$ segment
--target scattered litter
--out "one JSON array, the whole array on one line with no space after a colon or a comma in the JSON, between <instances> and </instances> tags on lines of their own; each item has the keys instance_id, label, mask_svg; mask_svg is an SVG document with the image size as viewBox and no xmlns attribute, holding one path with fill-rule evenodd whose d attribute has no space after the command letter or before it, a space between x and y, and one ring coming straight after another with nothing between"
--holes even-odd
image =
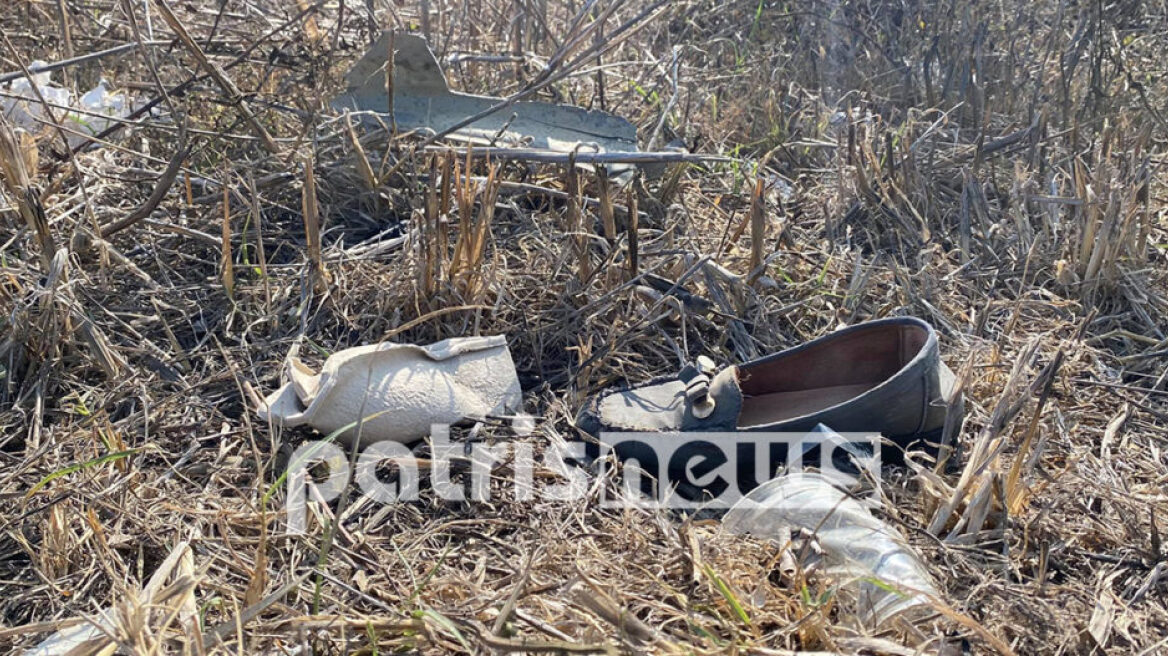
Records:
<instances>
[{"instance_id":1,"label":"scattered litter","mask_svg":"<svg viewBox=\"0 0 1168 656\"><path fill-rule=\"evenodd\" d=\"M387 30L347 74L348 89L332 103L335 108L375 113L389 126L389 102L385 72L391 36L395 50L393 80L393 120L401 131L420 129L441 133L463 121L503 102L503 98L474 95L450 91L443 72L424 38L407 34L392 35ZM535 148L567 153L584 144L583 152L638 152L636 129L629 121L606 112L547 102L520 101L454 131L448 136L475 144Z\"/></svg>"},{"instance_id":2,"label":"scattered litter","mask_svg":"<svg viewBox=\"0 0 1168 656\"><path fill-rule=\"evenodd\" d=\"M70 147L76 147L89 140L83 135L94 136L104 131L116 120L129 114L132 108L125 93L110 93L108 82L104 79L77 99L71 90L53 85L50 72L39 72L32 75L37 88L65 128ZM40 132L49 124L44 105L38 97L27 77L20 77L5 85L0 100L0 112L16 126L34 134ZM37 70L48 65L39 61L31 65L30 70Z\"/></svg>"},{"instance_id":3,"label":"scattered litter","mask_svg":"<svg viewBox=\"0 0 1168 656\"><path fill-rule=\"evenodd\" d=\"M451 338L428 346L387 343L346 349L329 356L317 375L290 353L285 365L288 382L265 399L258 416L288 428L307 424L328 435L365 417L360 430L362 446L380 441L413 442L429 435L432 424L454 424L468 418L511 413L520 409L523 396L505 336ZM352 427L338 437L350 443L358 431Z\"/></svg>"},{"instance_id":4,"label":"scattered litter","mask_svg":"<svg viewBox=\"0 0 1168 656\"><path fill-rule=\"evenodd\" d=\"M727 511L722 524L732 533L746 533L774 538L786 529L802 529L814 533L824 553L829 573L859 594L858 603L861 619L867 626L876 627L911 609L927 610L929 596L938 597L938 592L922 564L896 531L875 517L857 501L835 486L828 477L814 473L797 473L776 478L756 488Z\"/></svg>"},{"instance_id":5,"label":"scattered litter","mask_svg":"<svg viewBox=\"0 0 1168 656\"><path fill-rule=\"evenodd\" d=\"M129 590L125 593L128 597L92 616L68 624L35 646L25 651L23 656L62 656L76 654L113 654L116 650L116 642L111 636L119 625L124 627L128 615L132 613L135 621L145 621L151 612L171 613L181 626L193 628L198 626L197 608L195 604L195 588L194 555L189 542L184 540L178 543L158 566L145 586L140 591Z\"/></svg>"}]
</instances>

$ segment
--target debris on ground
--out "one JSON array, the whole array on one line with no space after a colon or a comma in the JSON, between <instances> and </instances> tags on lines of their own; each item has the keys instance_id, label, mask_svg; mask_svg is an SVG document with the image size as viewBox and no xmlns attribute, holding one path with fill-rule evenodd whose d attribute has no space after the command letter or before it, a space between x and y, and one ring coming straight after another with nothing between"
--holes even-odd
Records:
<instances>
[{"instance_id":1,"label":"debris on ground","mask_svg":"<svg viewBox=\"0 0 1168 656\"><path fill-rule=\"evenodd\" d=\"M347 74L348 88L332 102L335 108L372 113L386 126L394 126L400 131L420 130L425 135L438 134L480 145L542 149L567 154L581 148L584 152L631 153L638 151L636 127L627 120L606 112L555 103L521 100L509 102L504 98L468 94L451 91L437 59L424 38L409 34L396 34L387 30ZM387 82L386 71L390 47L394 49L392 82ZM392 104L387 90L390 85L393 90ZM499 111L483 114L497 105Z\"/></svg>"},{"instance_id":2,"label":"debris on ground","mask_svg":"<svg viewBox=\"0 0 1168 656\"><path fill-rule=\"evenodd\" d=\"M337 437L348 442L359 434L362 446L385 440L408 443L428 437L433 424L456 424L466 419L513 413L521 409L522 395L514 364L504 336L453 338L429 345L386 343L346 349L330 355L316 374L291 353L286 362L287 383L265 398L259 409L259 418L285 428L307 425L327 436L337 432Z\"/></svg>"},{"instance_id":3,"label":"debris on ground","mask_svg":"<svg viewBox=\"0 0 1168 656\"><path fill-rule=\"evenodd\" d=\"M838 482L821 474L805 472L784 475L764 483L739 500L725 515L723 525L730 533L747 534L775 540L786 531L803 530L814 536L823 551L828 566L825 573L845 587L857 591L861 622L876 630L900 614L929 609L939 595L931 577L917 556L893 528L873 516L869 510L838 486ZM778 545L785 550L791 545Z\"/></svg>"},{"instance_id":4,"label":"debris on ground","mask_svg":"<svg viewBox=\"0 0 1168 656\"><path fill-rule=\"evenodd\" d=\"M28 117L43 109L15 84L29 72L75 96L53 114L82 113L81 96L98 86L135 106L98 147L71 148L43 121L0 134L0 654L28 651L60 631L101 653L204 654L418 653L875 654L1158 654L1168 645L1165 437L1168 420L1168 189L1165 184L1168 26L1161 3L1074 4L1017 0L827 3L667 0L180 3L176 1L11 3L0 15L0 95ZM667 377L704 355L720 366L790 349L843 326L912 315L932 325L966 412L947 412L938 454L914 451L880 471L878 519L900 538L949 606L928 619L909 611L873 629L855 574L831 571L824 535L788 525L765 535L731 533L711 515L606 503L620 495L622 467L559 467L543 457L580 446L579 406L601 390ZM289 353L306 392L329 356L390 341L416 345L502 334L529 414L523 429L492 417L449 428L454 467L424 443L416 499L385 504L342 480L332 501L308 497L329 465L297 470L288 460L329 433L256 419L263 395L290 383ZM619 185L605 166L643 158L668 165ZM395 60L426 63L420 75L389 63L389 44L367 51L386 29L396 30ZM440 471L461 492L481 480L486 502L437 492ZM374 477L404 487L406 470L386 460ZM294 415L309 410L293 384L283 395ZM562 104L550 134L541 103ZM364 396L372 366L348 380ZM344 76L367 53L362 79Z\"/></svg>"},{"instance_id":5,"label":"debris on ground","mask_svg":"<svg viewBox=\"0 0 1168 656\"><path fill-rule=\"evenodd\" d=\"M75 148L109 128L115 121L128 115L132 109L127 93L111 91L109 82L104 79L78 97L69 90L53 83L49 71L32 74L35 89L27 77L16 78L0 90L0 112L15 126L36 135L55 124L46 113L45 104L65 131L70 147ZM44 62L33 62L31 70L44 66Z\"/></svg>"}]
</instances>

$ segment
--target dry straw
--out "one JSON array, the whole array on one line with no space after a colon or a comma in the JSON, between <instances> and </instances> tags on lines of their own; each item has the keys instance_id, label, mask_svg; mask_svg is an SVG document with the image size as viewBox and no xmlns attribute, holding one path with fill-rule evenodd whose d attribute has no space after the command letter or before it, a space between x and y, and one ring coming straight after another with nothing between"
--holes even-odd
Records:
<instances>
[{"instance_id":1,"label":"dry straw","mask_svg":"<svg viewBox=\"0 0 1168 656\"><path fill-rule=\"evenodd\" d=\"M1158 653L1165 648L1164 437L1168 419L1165 157L1164 15L1153 3L1076 4L989 0L924 3L595 2L483 1L221 4L63 0L0 11L5 73L78 56L53 72L55 84L87 90L103 76L139 103L130 115L69 153L62 137L87 131L56 108L22 135L0 118L0 648L13 653L94 619L91 652L215 654L309 652L896 654L961 650L1025 654ZM607 386L675 375L680 364L706 354L723 365L787 348L849 323L903 313L930 320L964 392L966 415L950 412L951 438L939 462L922 453L883 477L884 518L910 540L945 593L936 619L865 634L817 560L815 540L797 533L780 545L724 534L711 518L600 507L613 480L589 478L587 498L569 503L515 499L511 461L496 464L490 503L473 506L437 500L385 506L353 494L342 504L312 505L305 536L285 536L281 474L293 446L316 436L257 423L251 398L275 386L292 344L310 365L339 349L386 339L425 343L456 335L507 334L535 429L521 438L497 419L454 430L456 439L542 448L577 438L572 418L583 398ZM618 113L636 123L645 142L682 143L725 160L645 167L640 180L581 167L486 158L439 133L400 134L392 116L336 116L327 106L348 68L383 27L427 32L454 89L504 98L498 111L527 99L562 101ZM536 489L564 482L551 467L539 467Z\"/></svg>"}]
</instances>

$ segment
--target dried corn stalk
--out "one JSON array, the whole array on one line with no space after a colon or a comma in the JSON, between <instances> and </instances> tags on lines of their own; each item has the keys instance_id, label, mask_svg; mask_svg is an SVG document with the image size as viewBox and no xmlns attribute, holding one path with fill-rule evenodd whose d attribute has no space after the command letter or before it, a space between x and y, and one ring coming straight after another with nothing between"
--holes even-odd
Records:
<instances>
[{"instance_id":1,"label":"dried corn stalk","mask_svg":"<svg viewBox=\"0 0 1168 656\"><path fill-rule=\"evenodd\" d=\"M42 269L48 273L51 260L56 250L49 228L44 209L41 204L39 192L33 184L29 172L31 163L35 166L35 145L19 140L6 119L0 114L0 167L7 190L14 197L18 210L26 224L37 240Z\"/></svg>"}]
</instances>

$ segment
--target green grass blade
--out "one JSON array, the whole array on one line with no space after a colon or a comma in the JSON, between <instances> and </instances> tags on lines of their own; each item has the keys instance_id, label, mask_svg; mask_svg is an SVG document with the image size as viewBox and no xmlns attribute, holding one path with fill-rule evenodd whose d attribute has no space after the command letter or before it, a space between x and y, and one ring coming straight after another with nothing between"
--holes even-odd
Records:
<instances>
[{"instance_id":1,"label":"green grass blade","mask_svg":"<svg viewBox=\"0 0 1168 656\"><path fill-rule=\"evenodd\" d=\"M75 464L49 474L32 487L25 496L26 501L52 481L79 471L125 458L140 452L144 448L137 448L113 453L109 453L87 461Z\"/></svg>"},{"instance_id":2,"label":"green grass blade","mask_svg":"<svg viewBox=\"0 0 1168 656\"><path fill-rule=\"evenodd\" d=\"M709 565L703 564L703 570L708 578L713 582L717 590L725 599L740 621L747 625L751 625L751 619L743 606L729 586Z\"/></svg>"}]
</instances>

